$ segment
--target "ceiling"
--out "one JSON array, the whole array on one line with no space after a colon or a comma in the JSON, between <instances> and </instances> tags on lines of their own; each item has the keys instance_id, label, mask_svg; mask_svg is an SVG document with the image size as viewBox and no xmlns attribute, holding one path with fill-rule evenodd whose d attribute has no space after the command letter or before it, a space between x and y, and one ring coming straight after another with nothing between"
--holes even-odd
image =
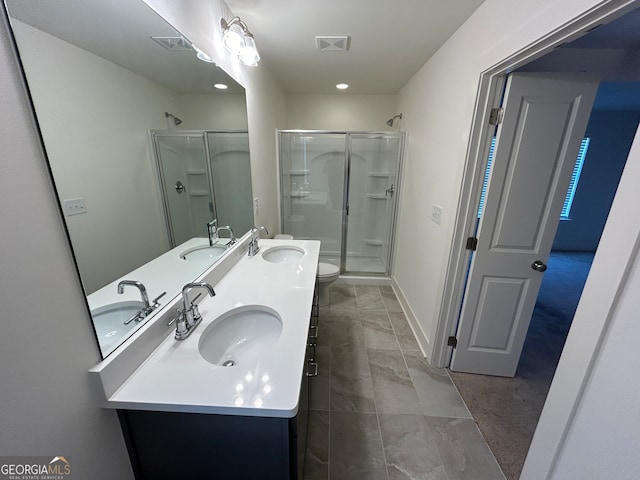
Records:
<instances>
[{"instance_id":1,"label":"ceiling","mask_svg":"<svg viewBox=\"0 0 640 480\"><path fill-rule=\"evenodd\" d=\"M348 83L350 94L395 94L471 15L484 0L226 0L229 8L246 22L256 41L263 63L276 78L281 87L288 93L336 93L336 83ZM316 49L315 35L350 35L350 49L346 52L321 52Z\"/></svg>"},{"instance_id":2,"label":"ceiling","mask_svg":"<svg viewBox=\"0 0 640 480\"><path fill-rule=\"evenodd\" d=\"M225 83L230 87L225 92L234 93L244 92L243 88L221 69L212 64L197 60L195 52L190 49L183 51L169 51L152 40L150 36L181 36L176 30L142 1L122 0L97 1L79 0L57 0L53 1L31 0L5 0L11 19L16 19L68 42L180 93L221 93L213 87L213 83ZM17 35L18 48L20 48L20 39Z\"/></svg>"}]
</instances>

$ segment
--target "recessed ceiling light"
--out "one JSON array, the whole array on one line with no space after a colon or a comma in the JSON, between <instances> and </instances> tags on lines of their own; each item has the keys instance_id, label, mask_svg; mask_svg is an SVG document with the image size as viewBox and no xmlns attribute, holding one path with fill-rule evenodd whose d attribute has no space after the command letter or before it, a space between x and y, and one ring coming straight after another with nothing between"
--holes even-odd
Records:
<instances>
[{"instance_id":1,"label":"recessed ceiling light","mask_svg":"<svg viewBox=\"0 0 640 480\"><path fill-rule=\"evenodd\" d=\"M228 88L228 86L226 84L218 83L213 86L217 89L224 90Z\"/></svg>"},{"instance_id":2,"label":"recessed ceiling light","mask_svg":"<svg viewBox=\"0 0 640 480\"><path fill-rule=\"evenodd\" d=\"M336 87L337 89L344 90L349 88L349 85L345 83L340 83L336 85Z\"/></svg>"}]
</instances>

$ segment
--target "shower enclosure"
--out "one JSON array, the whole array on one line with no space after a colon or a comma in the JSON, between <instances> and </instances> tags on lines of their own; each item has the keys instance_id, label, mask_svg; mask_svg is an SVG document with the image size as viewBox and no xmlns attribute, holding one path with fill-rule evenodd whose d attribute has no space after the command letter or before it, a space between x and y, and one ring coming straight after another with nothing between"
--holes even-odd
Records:
<instances>
[{"instance_id":1,"label":"shower enclosure","mask_svg":"<svg viewBox=\"0 0 640 480\"><path fill-rule=\"evenodd\" d=\"M218 226L229 225L237 236L244 234L253 226L252 195L248 135L246 131L150 131L161 189L167 228L172 248L194 237L207 237L206 224L216 218Z\"/></svg>"},{"instance_id":2,"label":"shower enclosure","mask_svg":"<svg viewBox=\"0 0 640 480\"><path fill-rule=\"evenodd\" d=\"M282 231L301 239L321 240L321 261L338 265L342 274L389 276L397 200L398 181L404 141L404 133L373 132L362 133L308 131L279 131L279 148Z\"/></svg>"}]
</instances>

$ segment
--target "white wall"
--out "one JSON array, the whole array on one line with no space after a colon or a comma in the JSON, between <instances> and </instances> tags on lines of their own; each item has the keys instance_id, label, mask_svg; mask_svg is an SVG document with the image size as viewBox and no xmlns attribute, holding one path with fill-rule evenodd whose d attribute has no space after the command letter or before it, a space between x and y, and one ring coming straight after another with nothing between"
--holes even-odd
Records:
<instances>
[{"instance_id":1,"label":"white wall","mask_svg":"<svg viewBox=\"0 0 640 480\"><path fill-rule=\"evenodd\" d=\"M237 59L232 59L221 43L220 17L233 18L232 14L226 5L222 0L212 0L205 2L201 0L185 0L178 2L174 0L143 0L153 9L210 56L246 89L251 159L252 183L253 196L258 198L259 208L255 220L257 225L265 225L272 234L279 230L275 129L285 128L285 95L264 65L256 67L247 67L240 65Z\"/></svg>"},{"instance_id":2,"label":"white wall","mask_svg":"<svg viewBox=\"0 0 640 480\"><path fill-rule=\"evenodd\" d=\"M177 109L179 118L184 122L176 129L187 130L247 130L247 116L246 97L244 93L232 94L178 94L177 99Z\"/></svg>"},{"instance_id":3,"label":"white wall","mask_svg":"<svg viewBox=\"0 0 640 480\"><path fill-rule=\"evenodd\" d=\"M62 221L44 157L41 150L19 68L11 50L10 37L4 11L0 8L0 107L4 119L0 128L0 143L2 150L2 174L0 178L0 217L3 221L0 239L0 295L1 312L0 355L0 451L3 455L70 455L74 479L134 479L115 412L99 408L99 399L93 396L87 370L101 360Z\"/></svg>"},{"instance_id":4,"label":"white wall","mask_svg":"<svg viewBox=\"0 0 640 480\"><path fill-rule=\"evenodd\" d=\"M165 111L176 111L177 99L173 92L110 62L25 24L14 20L14 26L47 151L61 199L83 197L88 213L66 218L85 289L90 293L165 252L168 245L163 213L157 188L147 135L147 129L166 129Z\"/></svg>"},{"instance_id":5,"label":"white wall","mask_svg":"<svg viewBox=\"0 0 640 480\"><path fill-rule=\"evenodd\" d=\"M351 95L347 93L339 94L287 94L287 129L355 131L378 131L397 130L399 124L402 131L402 124L395 123L393 129L384 123L398 113L396 109L397 95Z\"/></svg>"},{"instance_id":6,"label":"white wall","mask_svg":"<svg viewBox=\"0 0 640 480\"><path fill-rule=\"evenodd\" d=\"M398 110L404 113L402 128L408 132L408 153L403 180L393 277L413 314L420 332L427 341L426 350L430 353L443 291L447 263L453 238L454 217L459 199L474 106L481 72L489 68L601 2L594 0L523 0L516 2L505 0L486 0L479 8L399 92ZM430 220L432 204L443 206L442 223L438 225ZM416 255L420 257L420 269L416 264ZM497 18L501 27L496 29Z\"/></svg>"}]
</instances>

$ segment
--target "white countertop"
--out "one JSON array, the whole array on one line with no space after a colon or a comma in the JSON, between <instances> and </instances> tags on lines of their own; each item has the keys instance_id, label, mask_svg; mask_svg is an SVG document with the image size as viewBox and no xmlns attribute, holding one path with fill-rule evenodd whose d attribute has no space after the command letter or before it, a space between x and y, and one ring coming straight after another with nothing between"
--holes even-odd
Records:
<instances>
[{"instance_id":1,"label":"white countertop","mask_svg":"<svg viewBox=\"0 0 640 480\"><path fill-rule=\"evenodd\" d=\"M203 320L188 338L177 342L171 333L146 360L106 401L109 408L254 416L293 417L297 412L302 373L306 366L306 347L320 245L318 241L272 240L260 240L261 251L254 257L243 256L215 286L216 297L207 296L198 303ZM198 350L198 341L209 325L225 312L246 305L264 306L277 312L282 319L282 331L275 345L261 357L232 367L224 367L211 364L202 358ZM292 245L305 249L306 253L299 261L282 264L268 262L261 257L271 246Z\"/></svg>"}]
</instances>

